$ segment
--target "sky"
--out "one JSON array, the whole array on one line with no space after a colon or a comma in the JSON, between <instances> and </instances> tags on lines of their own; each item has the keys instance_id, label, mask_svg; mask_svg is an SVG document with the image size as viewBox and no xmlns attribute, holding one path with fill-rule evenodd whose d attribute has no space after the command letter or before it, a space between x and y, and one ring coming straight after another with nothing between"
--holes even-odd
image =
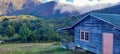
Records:
<instances>
[{"instance_id":1,"label":"sky","mask_svg":"<svg viewBox=\"0 0 120 54\"><path fill-rule=\"evenodd\" d=\"M120 0L39 0L44 3L51 1L57 1L63 3L67 3L72 4L78 6L83 6L90 5L101 4L110 3L114 4L115 3L120 2Z\"/></svg>"}]
</instances>

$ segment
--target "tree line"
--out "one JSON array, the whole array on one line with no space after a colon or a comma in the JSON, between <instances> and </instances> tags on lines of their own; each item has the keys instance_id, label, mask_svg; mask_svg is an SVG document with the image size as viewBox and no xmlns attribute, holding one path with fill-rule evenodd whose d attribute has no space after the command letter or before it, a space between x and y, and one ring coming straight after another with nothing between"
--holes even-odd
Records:
<instances>
[{"instance_id":1,"label":"tree line","mask_svg":"<svg viewBox=\"0 0 120 54\"><path fill-rule=\"evenodd\" d=\"M6 42L47 42L56 41L60 41L61 37L60 37L58 32L57 29L68 26L72 25L76 20L76 18L66 18L59 20L47 20L40 18L31 19L33 18L21 19L19 19L17 18L13 20L13 19L4 18L0 23L0 40L4 40Z\"/></svg>"}]
</instances>

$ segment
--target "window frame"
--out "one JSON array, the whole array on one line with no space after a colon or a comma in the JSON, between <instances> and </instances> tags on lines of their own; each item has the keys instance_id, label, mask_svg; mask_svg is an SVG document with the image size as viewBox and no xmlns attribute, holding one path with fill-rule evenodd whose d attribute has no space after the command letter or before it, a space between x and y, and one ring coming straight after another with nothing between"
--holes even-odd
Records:
<instances>
[{"instance_id":1,"label":"window frame","mask_svg":"<svg viewBox=\"0 0 120 54\"><path fill-rule=\"evenodd\" d=\"M80 39L82 40L83 40L86 38L84 37L86 35L84 33L82 30L81 32L80 30ZM83 35L84 38L82 39L82 34L81 33L83 32L83 34L84 36Z\"/></svg>"},{"instance_id":2,"label":"window frame","mask_svg":"<svg viewBox=\"0 0 120 54\"><path fill-rule=\"evenodd\" d=\"M90 38L90 32L89 31L80 31L80 40L84 41L89 42ZM88 40L85 39L86 37L85 33L87 32L88 34ZM82 33L81 35L82 32L84 33L84 39L81 38L82 36L81 37Z\"/></svg>"}]
</instances>

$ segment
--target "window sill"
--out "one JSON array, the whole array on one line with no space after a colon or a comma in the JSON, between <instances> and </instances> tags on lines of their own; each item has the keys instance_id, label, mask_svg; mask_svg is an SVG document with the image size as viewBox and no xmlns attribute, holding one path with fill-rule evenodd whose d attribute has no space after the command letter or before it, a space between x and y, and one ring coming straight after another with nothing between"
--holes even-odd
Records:
<instances>
[{"instance_id":1,"label":"window sill","mask_svg":"<svg viewBox=\"0 0 120 54\"><path fill-rule=\"evenodd\" d=\"M80 39L80 41L89 42L89 40L86 40Z\"/></svg>"}]
</instances>

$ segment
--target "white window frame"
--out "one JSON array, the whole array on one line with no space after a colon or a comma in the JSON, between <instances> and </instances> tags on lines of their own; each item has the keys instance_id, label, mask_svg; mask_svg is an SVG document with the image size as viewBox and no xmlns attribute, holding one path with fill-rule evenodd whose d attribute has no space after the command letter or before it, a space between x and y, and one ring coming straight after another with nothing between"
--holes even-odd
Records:
<instances>
[{"instance_id":1,"label":"white window frame","mask_svg":"<svg viewBox=\"0 0 120 54\"><path fill-rule=\"evenodd\" d=\"M89 31L85 31L80 31L80 40L89 42L89 37L90 37L89 33L90 35ZM87 32L88 34L88 40L85 40L85 34ZM83 32L84 34L84 39L81 38L81 32Z\"/></svg>"}]
</instances>

